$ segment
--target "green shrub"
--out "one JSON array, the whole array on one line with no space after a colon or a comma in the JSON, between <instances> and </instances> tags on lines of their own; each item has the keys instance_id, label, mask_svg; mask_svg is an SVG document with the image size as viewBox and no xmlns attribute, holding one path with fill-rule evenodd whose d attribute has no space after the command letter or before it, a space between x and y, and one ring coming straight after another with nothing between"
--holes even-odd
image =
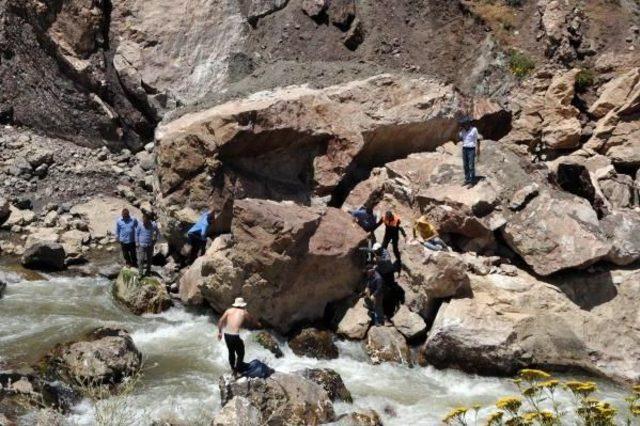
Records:
<instances>
[{"instance_id":1,"label":"green shrub","mask_svg":"<svg viewBox=\"0 0 640 426\"><path fill-rule=\"evenodd\" d=\"M578 92L582 92L586 90L586 89L594 84L595 76L593 71L589 69L582 69L576 76L575 83L575 87Z\"/></svg>"},{"instance_id":2,"label":"green shrub","mask_svg":"<svg viewBox=\"0 0 640 426\"><path fill-rule=\"evenodd\" d=\"M523 5L525 0L505 0L505 3L509 6L514 7L518 7Z\"/></svg>"},{"instance_id":3,"label":"green shrub","mask_svg":"<svg viewBox=\"0 0 640 426\"><path fill-rule=\"evenodd\" d=\"M535 62L528 56L524 53L519 51L512 51L509 58L509 67L511 71L516 77L520 79L524 78L530 74L535 67Z\"/></svg>"}]
</instances>

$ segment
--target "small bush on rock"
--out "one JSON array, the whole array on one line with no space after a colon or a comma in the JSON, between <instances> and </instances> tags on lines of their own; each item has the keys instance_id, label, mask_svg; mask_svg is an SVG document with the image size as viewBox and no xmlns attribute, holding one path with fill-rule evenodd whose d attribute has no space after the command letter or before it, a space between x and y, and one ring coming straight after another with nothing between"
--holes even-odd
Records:
<instances>
[{"instance_id":1,"label":"small bush on rock","mask_svg":"<svg viewBox=\"0 0 640 426\"><path fill-rule=\"evenodd\" d=\"M521 79L527 77L535 67L535 63L533 59L532 59L523 52L517 51L512 51L509 58L509 67L511 71L517 78Z\"/></svg>"},{"instance_id":2,"label":"small bush on rock","mask_svg":"<svg viewBox=\"0 0 640 426\"><path fill-rule=\"evenodd\" d=\"M581 69L576 76L575 85L576 91L583 92L590 87L593 86L595 80L595 76L593 71L589 69Z\"/></svg>"}]
</instances>

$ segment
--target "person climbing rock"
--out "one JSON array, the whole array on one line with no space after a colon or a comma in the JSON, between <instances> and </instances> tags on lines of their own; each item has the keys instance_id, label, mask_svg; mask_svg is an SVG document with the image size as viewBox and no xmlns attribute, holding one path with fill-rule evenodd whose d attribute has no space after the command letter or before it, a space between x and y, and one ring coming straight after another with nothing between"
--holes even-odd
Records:
<instances>
[{"instance_id":1,"label":"person climbing rock","mask_svg":"<svg viewBox=\"0 0 640 426\"><path fill-rule=\"evenodd\" d=\"M373 236L373 233L377 227L377 219L372 207L363 206L358 209L350 211L349 212L352 216L355 222L364 230L369 233Z\"/></svg>"},{"instance_id":2,"label":"person climbing rock","mask_svg":"<svg viewBox=\"0 0 640 426\"><path fill-rule=\"evenodd\" d=\"M132 218L128 209L124 208L121 213L121 217L117 220L115 234L117 242L120 243L124 260L127 267L137 267L136 247L135 238L136 229L138 226L138 221L136 218Z\"/></svg>"},{"instance_id":3,"label":"person climbing rock","mask_svg":"<svg viewBox=\"0 0 640 426\"><path fill-rule=\"evenodd\" d=\"M245 323L252 323L259 327L261 326L260 322L253 318L246 309L247 305L243 298L239 297L235 299L231 308L227 309L221 317L218 323L218 340L221 340L223 336L228 350L228 358L234 377L238 377L244 369L244 364L245 346L239 334Z\"/></svg>"},{"instance_id":4,"label":"person climbing rock","mask_svg":"<svg viewBox=\"0 0 640 426\"><path fill-rule=\"evenodd\" d=\"M139 265L138 264L139 270L141 276L145 276L150 274L155 245L157 241L159 232L157 224L151 220L151 216L147 213L143 213L142 224L136 228L136 234L135 243L139 253L137 254Z\"/></svg>"},{"instance_id":5,"label":"person climbing rock","mask_svg":"<svg viewBox=\"0 0 640 426\"><path fill-rule=\"evenodd\" d=\"M370 307L373 312L373 325L384 325L385 320L384 315L384 309L383 305L384 301L384 280L378 271L374 268L369 268L366 273L367 275L367 282L365 292L365 296L369 301Z\"/></svg>"},{"instance_id":6,"label":"person climbing rock","mask_svg":"<svg viewBox=\"0 0 640 426\"><path fill-rule=\"evenodd\" d=\"M438 237L438 233L434 225L429 221L428 216L424 215L415 221L413 229L413 238L429 250L437 251L450 250L444 241Z\"/></svg>"},{"instance_id":7,"label":"person climbing rock","mask_svg":"<svg viewBox=\"0 0 640 426\"><path fill-rule=\"evenodd\" d=\"M385 232L382 244L383 249L387 249L390 242L392 245L396 263L396 270L400 271L401 261L401 256L398 244L399 242L399 236L401 233L406 240L406 233L401 225L401 219L391 211L387 211L382 219L378 222L377 227L384 223L385 227Z\"/></svg>"},{"instance_id":8,"label":"person climbing rock","mask_svg":"<svg viewBox=\"0 0 640 426\"><path fill-rule=\"evenodd\" d=\"M215 221L216 216L215 211L212 209L202 213L198 221L187 231L187 238L190 245L190 250L188 258L188 265L193 264L198 257L203 255L205 251L207 239Z\"/></svg>"},{"instance_id":9,"label":"person climbing rock","mask_svg":"<svg viewBox=\"0 0 640 426\"><path fill-rule=\"evenodd\" d=\"M462 154L465 179L464 186L474 186L476 179L475 168L476 158L480 158L480 135L476 127L472 125L472 119L467 116L460 118L459 122L461 129L458 136L460 141L462 142Z\"/></svg>"},{"instance_id":10,"label":"person climbing rock","mask_svg":"<svg viewBox=\"0 0 640 426\"><path fill-rule=\"evenodd\" d=\"M394 274L396 267L392 261L389 253L380 243L375 243L373 247L376 263L375 270L379 273L383 280L383 310L385 318L392 318L395 313L404 302L405 296L404 291L396 282L394 278Z\"/></svg>"}]
</instances>

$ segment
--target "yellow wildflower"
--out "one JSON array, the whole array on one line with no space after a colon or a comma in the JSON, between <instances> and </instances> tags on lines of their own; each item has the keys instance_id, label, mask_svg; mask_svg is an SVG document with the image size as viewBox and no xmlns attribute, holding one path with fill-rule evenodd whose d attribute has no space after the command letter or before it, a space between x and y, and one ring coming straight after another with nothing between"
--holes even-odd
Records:
<instances>
[{"instance_id":1,"label":"yellow wildflower","mask_svg":"<svg viewBox=\"0 0 640 426\"><path fill-rule=\"evenodd\" d=\"M531 369L523 369L519 371L519 376L523 379L527 381L545 380L550 378L551 375L541 370Z\"/></svg>"},{"instance_id":2,"label":"yellow wildflower","mask_svg":"<svg viewBox=\"0 0 640 426\"><path fill-rule=\"evenodd\" d=\"M591 382L568 381L564 385L575 394L584 397L586 397L597 390L597 387L595 383Z\"/></svg>"},{"instance_id":3,"label":"yellow wildflower","mask_svg":"<svg viewBox=\"0 0 640 426\"><path fill-rule=\"evenodd\" d=\"M487 419L487 426L492 426L500 424L504 415L505 414L501 411L497 411L490 414Z\"/></svg>"},{"instance_id":4,"label":"yellow wildflower","mask_svg":"<svg viewBox=\"0 0 640 426\"><path fill-rule=\"evenodd\" d=\"M519 397L512 396L508 397L504 397L498 400L496 404L497 408L506 410L514 413L518 411L518 410L522 404L522 400Z\"/></svg>"},{"instance_id":5,"label":"yellow wildflower","mask_svg":"<svg viewBox=\"0 0 640 426\"><path fill-rule=\"evenodd\" d=\"M633 392L640 394L640 384L636 385L634 385L633 388Z\"/></svg>"},{"instance_id":6,"label":"yellow wildflower","mask_svg":"<svg viewBox=\"0 0 640 426\"><path fill-rule=\"evenodd\" d=\"M558 380L552 379L540 383L537 385L543 388L553 389L557 387L558 386L560 382Z\"/></svg>"},{"instance_id":7,"label":"yellow wildflower","mask_svg":"<svg viewBox=\"0 0 640 426\"><path fill-rule=\"evenodd\" d=\"M451 423L453 421L464 418L468 410L468 408L464 407L455 407L457 408L453 408L443 419L443 422L447 424Z\"/></svg>"}]
</instances>

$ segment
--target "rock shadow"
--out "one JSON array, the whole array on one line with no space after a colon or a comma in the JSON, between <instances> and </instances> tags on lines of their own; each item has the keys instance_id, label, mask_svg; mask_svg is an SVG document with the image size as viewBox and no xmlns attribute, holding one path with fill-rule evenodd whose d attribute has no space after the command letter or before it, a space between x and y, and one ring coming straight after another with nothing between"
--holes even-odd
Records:
<instances>
[{"instance_id":1,"label":"rock shadow","mask_svg":"<svg viewBox=\"0 0 640 426\"><path fill-rule=\"evenodd\" d=\"M560 273L548 280L548 283L554 285L561 291L574 303L583 309L589 311L598 306L606 303L612 300L618 295L618 291L614 282L610 271L605 271L593 274L586 271L576 274L575 270L570 272Z\"/></svg>"}]
</instances>

